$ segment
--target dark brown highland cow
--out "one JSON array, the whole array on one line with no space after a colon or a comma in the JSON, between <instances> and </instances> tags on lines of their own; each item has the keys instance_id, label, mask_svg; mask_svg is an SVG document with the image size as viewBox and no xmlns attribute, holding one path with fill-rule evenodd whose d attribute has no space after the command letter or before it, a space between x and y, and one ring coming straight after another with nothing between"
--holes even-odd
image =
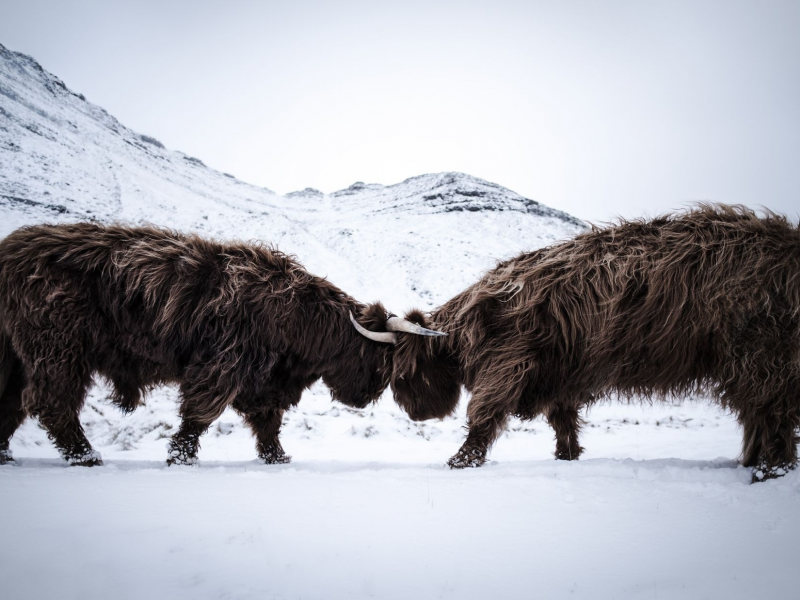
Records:
<instances>
[{"instance_id":1,"label":"dark brown highland cow","mask_svg":"<svg viewBox=\"0 0 800 600\"><path fill-rule=\"evenodd\" d=\"M0 243L0 464L10 461L9 440L26 415L36 416L62 454L71 464L94 465L101 461L82 431L78 415L94 373L102 374L114 385L113 401L126 412L136 409L144 391L161 382L180 383L182 424L170 443L169 464L192 464L196 459L200 436L228 405L242 414L256 436L259 456L267 463L289 462L278 439L283 412L299 402L302 391L321 377L338 401L361 409L379 397L388 383L392 347L367 341L351 327L349 313L356 313L366 326L430 335L434 334L396 317L389 320L381 304L362 305L326 280L307 273L295 259L268 247L250 244L224 244L153 228L134 228L84 224L28 227L16 231Z\"/></svg>"},{"instance_id":2,"label":"dark brown highland cow","mask_svg":"<svg viewBox=\"0 0 800 600\"><path fill-rule=\"evenodd\" d=\"M800 231L782 217L769 213L764 219L743 207L703 206L688 213L645 221L628 222L583 234L570 241L504 261L475 284L427 316L415 311L406 316L410 321L449 332L448 338L426 339L408 336L399 339L394 353L391 385L397 401L413 419L442 417L454 411L462 384L473 395L468 407L469 432L465 443L449 463L453 468L481 465L510 414L529 419L543 414L556 432L556 458L569 460L579 458L580 408L608 395L665 399L705 392L736 415L744 430L743 465L756 467L754 479L778 476L797 463L796 429L800 423Z\"/></svg>"}]
</instances>

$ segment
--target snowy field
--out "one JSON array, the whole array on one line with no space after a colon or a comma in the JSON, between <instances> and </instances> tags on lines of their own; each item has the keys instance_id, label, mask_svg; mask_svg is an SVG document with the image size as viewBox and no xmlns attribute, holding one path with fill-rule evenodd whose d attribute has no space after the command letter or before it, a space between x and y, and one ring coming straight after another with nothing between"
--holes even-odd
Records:
<instances>
[{"instance_id":1,"label":"snowy field","mask_svg":"<svg viewBox=\"0 0 800 600\"><path fill-rule=\"evenodd\" d=\"M800 534L800 474L793 472L781 479L750 486L750 471L736 464L741 434L733 419L705 403L687 403L679 407L600 405L589 411L582 441L587 451L580 462L553 461L554 436L546 423L513 421L484 468L451 472L443 463L461 444L463 414L440 422L416 424L407 420L387 396L368 411L353 411L333 404L318 385L284 421L284 446L294 457L290 465L268 466L256 462L253 441L234 413L226 413L203 440L198 467L164 467L166 436L177 423L170 390L154 394L146 407L121 421L131 426L115 440L105 437L105 420L95 409L115 412L97 388L83 418L106 463L97 469L66 467L35 423L28 421L11 447L19 464L0 468L0 529L8 542L0 550L0 575L4 599L276 598L281 599L378 598L649 598L797 598L800 594L796 573Z\"/></svg>"},{"instance_id":2,"label":"snowy field","mask_svg":"<svg viewBox=\"0 0 800 600\"><path fill-rule=\"evenodd\" d=\"M796 574L800 542L800 473L750 486L750 471L737 465L741 434L733 418L700 401L676 407L603 404L590 410L581 442L587 450L579 463L553 461L554 435L545 423L512 421L482 469L451 472L443 465L463 441L464 408L444 421L413 423L395 406L389 394L364 412L332 404L323 385L315 386L285 418L282 443L294 462L271 467L257 463L253 438L235 414L227 411L203 439L199 466L165 468L166 441L178 424L174 389L157 389L133 415L124 417L106 401L107 388L95 387L81 417L90 439L106 460L99 468L67 468L35 421L27 421L11 441L17 464L0 467L0 600L345 599L663 598L709 599L800 598ZM586 224L492 183L460 173L421 175L393 185L356 183L335 193L306 190L284 196L247 184L129 129L29 58L0 46L0 238L24 224L92 220L154 224L223 239L257 239L276 244L362 301L381 299L397 314L410 307L433 308L466 287L497 261L577 234Z\"/></svg>"}]
</instances>

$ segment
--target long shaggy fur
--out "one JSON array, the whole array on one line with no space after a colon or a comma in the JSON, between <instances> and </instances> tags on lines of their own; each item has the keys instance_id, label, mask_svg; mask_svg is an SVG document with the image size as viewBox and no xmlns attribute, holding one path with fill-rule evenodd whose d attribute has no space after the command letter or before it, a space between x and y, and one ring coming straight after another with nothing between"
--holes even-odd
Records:
<instances>
[{"instance_id":1,"label":"long shaggy fur","mask_svg":"<svg viewBox=\"0 0 800 600\"><path fill-rule=\"evenodd\" d=\"M270 463L287 461L277 437L283 411L297 403L303 390L321 377L331 389L334 398L359 409L379 397L388 382L390 348L362 338L351 326L348 315L351 311L366 327L379 330L387 316L381 305L362 305L332 284L307 272L295 259L265 245L239 243L225 244L155 228L135 228L84 223L70 225L38 226L19 229L0 243L0 457L9 460L8 440L26 414L37 416L65 457L74 463L98 463L77 419L93 374L98 373L113 383L115 403L128 412L138 407L142 394L155 385L171 381L180 384L182 427L173 439L170 462L194 462L199 436L228 405L238 410L255 432L260 456Z\"/></svg>"},{"instance_id":2,"label":"long shaggy fur","mask_svg":"<svg viewBox=\"0 0 800 600\"><path fill-rule=\"evenodd\" d=\"M763 466L768 474L797 462L795 430L800 424L800 232L784 218L768 212L763 219L744 207L702 206L685 213L655 219L625 222L581 235L572 240L502 262L479 281L426 317L416 312L408 317L426 326L448 331L450 337L438 339L402 338L395 353L392 385L397 401L414 418L442 417L457 404L459 384L473 394L468 408L469 434L463 448L450 462L455 467L480 465L509 414L532 418L543 413L556 431L558 458L577 458L581 450L577 442L580 407L607 395L669 399L704 392L735 413L744 429L743 464Z\"/></svg>"}]
</instances>

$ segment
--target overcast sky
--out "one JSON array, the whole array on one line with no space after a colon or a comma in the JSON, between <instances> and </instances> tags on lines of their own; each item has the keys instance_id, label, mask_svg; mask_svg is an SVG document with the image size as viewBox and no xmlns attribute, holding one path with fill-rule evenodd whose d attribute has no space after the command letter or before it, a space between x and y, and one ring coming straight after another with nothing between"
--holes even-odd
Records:
<instances>
[{"instance_id":1,"label":"overcast sky","mask_svg":"<svg viewBox=\"0 0 800 600\"><path fill-rule=\"evenodd\" d=\"M330 193L358 181L392 184L421 173L459 170L503 185L525 196L590 220L650 215L701 200L763 205L796 217L800 211L800 1L693 1L413 2L235 2L145 2L0 0L0 43L27 54L130 127L246 181L284 193L310 186Z\"/></svg>"}]
</instances>

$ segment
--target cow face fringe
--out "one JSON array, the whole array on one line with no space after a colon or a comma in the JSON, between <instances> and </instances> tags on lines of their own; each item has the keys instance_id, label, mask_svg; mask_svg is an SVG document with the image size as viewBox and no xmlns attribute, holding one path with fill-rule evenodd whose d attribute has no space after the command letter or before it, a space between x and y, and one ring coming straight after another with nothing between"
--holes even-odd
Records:
<instances>
[{"instance_id":1,"label":"cow face fringe","mask_svg":"<svg viewBox=\"0 0 800 600\"><path fill-rule=\"evenodd\" d=\"M460 392L457 360L450 352L445 339L408 335L400 337L394 354L391 384L395 400L409 415L413 420L422 420L432 418L442 418L452 413L458 403ZM405 316L410 321L429 328L426 318L420 311L413 311Z\"/></svg>"},{"instance_id":2,"label":"cow face fringe","mask_svg":"<svg viewBox=\"0 0 800 600\"><path fill-rule=\"evenodd\" d=\"M329 388L334 399L354 408L363 408L380 397L389 383L391 365L390 361L392 346L372 341L365 338L353 328L349 320L342 331L336 331L346 343L341 352L332 356L330 367L323 376L323 380ZM359 308L357 319L365 328L374 331L385 330L387 312L381 303L375 303Z\"/></svg>"}]
</instances>

